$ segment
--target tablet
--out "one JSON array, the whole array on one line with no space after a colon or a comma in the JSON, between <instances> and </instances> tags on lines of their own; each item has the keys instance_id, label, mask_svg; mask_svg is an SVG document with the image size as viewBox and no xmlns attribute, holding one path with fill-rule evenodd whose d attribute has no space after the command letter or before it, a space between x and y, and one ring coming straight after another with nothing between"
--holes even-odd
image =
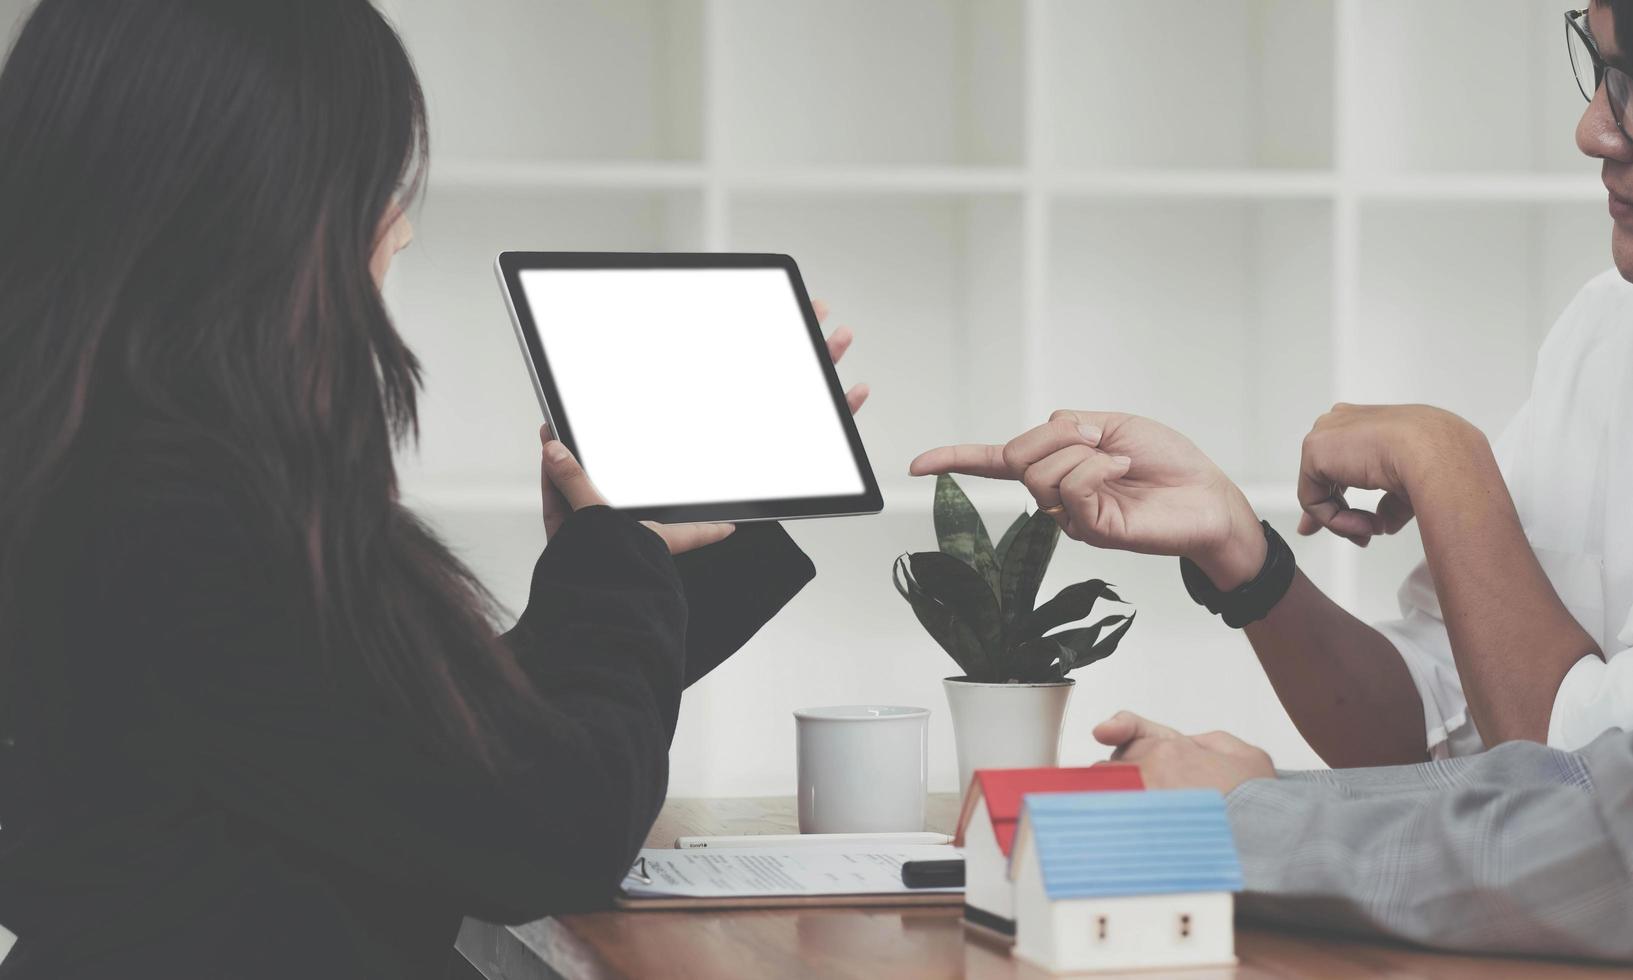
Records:
<instances>
[{"instance_id":1,"label":"tablet","mask_svg":"<svg viewBox=\"0 0 1633 980\"><path fill-rule=\"evenodd\" d=\"M499 278L544 415L612 506L639 518L665 522L754 521L876 513L883 508L880 493L796 264L785 254L736 254L503 252L496 261Z\"/></svg>"}]
</instances>

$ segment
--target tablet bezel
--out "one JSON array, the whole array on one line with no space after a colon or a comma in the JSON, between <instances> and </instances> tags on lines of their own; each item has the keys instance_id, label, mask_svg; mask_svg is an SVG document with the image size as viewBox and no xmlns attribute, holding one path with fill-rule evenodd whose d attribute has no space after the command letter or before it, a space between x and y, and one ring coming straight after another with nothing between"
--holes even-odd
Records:
<instances>
[{"instance_id":1,"label":"tablet bezel","mask_svg":"<svg viewBox=\"0 0 1633 980\"><path fill-rule=\"evenodd\" d=\"M638 519L669 523L774 521L806 518L876 514L883 509L882 495L849 408L796 262L789 255L769 253L504 252L499 253L495 265L506 304L542 411L555 434L576 456L579 452L567 407L562 402L520 280L520 272L536 269L713 269L778 268L787 275L862 482L863 491L852 495L756 500L734 500L694 504L670 504L618 509ZM593 461L582 460L587 473L594 480Z\"/></svg>"}]
</instances>

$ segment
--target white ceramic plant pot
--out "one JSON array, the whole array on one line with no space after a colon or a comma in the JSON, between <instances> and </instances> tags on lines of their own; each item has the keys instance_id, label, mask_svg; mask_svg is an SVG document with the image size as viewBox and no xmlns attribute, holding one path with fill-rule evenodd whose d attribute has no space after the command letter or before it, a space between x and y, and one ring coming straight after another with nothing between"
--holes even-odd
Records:
<instances>
[{"instance_id":1,"label":"white ceramic plant pot","mask_svg":"<svg viewBox=\"0 0 1633 980\"><path fill-rule=\"evenodd\" d=\"M1058 765L1059 747L1065 714L1075 681L1071 679L1044 683L982 683L946 677L944 685L955 735L961 793L968 789L973 771L984 768L1052 767Z\"/></svg>"}]
</instances>

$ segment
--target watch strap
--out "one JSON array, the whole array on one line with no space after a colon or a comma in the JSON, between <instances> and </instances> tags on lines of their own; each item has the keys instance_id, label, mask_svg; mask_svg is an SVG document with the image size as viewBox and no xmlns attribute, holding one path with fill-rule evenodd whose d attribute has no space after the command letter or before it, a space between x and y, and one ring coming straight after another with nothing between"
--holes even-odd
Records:
<instances>
[{"instance_id":1,"label":"watch strap","mask_svg":"<svg viewBox=\"0 0 1633 980\"><path fill-rule=\"evenodd\" d=\"M1228 592L1220 591L1193 561L1181 557L1182 580L1192 599L1223 619L1228 627L1239 629L1265 618L1290 589L1296 568L1296 560L1289 546L1267 521L1261 521L1267 547L1265 560L1258 574L1251 580Z\"/></svg>"}]
</instances>

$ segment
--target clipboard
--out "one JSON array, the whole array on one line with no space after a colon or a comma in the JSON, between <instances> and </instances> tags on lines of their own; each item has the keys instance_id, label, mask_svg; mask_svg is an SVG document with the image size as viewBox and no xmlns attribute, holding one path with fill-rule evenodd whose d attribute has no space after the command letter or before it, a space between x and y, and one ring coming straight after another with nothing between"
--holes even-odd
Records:
<instances>
[{"instance_id":1,"label":"clipboard","mask_svg":"<svg viewBox=\"0 0 1633 980\"><path fill-rule=\"evenodd\" d=\"M639 911L780 908L922 907L961 907L964 901L964 889L912 889L902 887L892 890L861 890L849 893L837 891L800 894L718 894L706 895L632 894L622 887L614 898L615 908L627 911ZM726 860L728 855L718 851L708 854L686 851L685 860L702 862ZM651 883L645 877L648 857L643 855L630 874L645 883ZM739 850L730 857L747 854L747 850ZM870 876L877 885L877 870ZM938 851L949 848L933 848Z\"/></svg>"}]
</instances>

